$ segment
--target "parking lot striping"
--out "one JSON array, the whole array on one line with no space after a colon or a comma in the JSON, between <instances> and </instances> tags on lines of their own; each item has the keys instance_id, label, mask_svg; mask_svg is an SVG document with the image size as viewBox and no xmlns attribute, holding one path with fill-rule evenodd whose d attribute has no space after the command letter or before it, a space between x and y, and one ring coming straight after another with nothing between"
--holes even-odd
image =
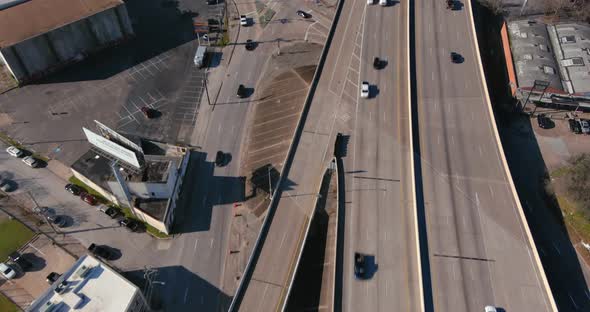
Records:
<instances>
[{"instance_id":1,"label":"parking lot striping","mask_svg":"<svg viewBox=\"0 0 590 312\"><path fill-rule=\"evenodd\" d=\"M34 249L38 252L44 256L45 256L47 255L33 245L32 243L29 243L29 246Z\"/></svg>"}]
</instances>

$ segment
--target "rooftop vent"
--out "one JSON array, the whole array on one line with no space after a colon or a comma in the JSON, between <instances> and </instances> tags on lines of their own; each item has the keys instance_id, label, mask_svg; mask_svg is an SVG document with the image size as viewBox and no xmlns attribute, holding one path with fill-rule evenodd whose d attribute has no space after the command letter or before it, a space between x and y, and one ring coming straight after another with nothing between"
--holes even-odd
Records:
<instances>
[{"instance_id":1,"label":"rooftop vent","mask_svg":"<svg viewBox=\"0 0 590 312\"><path fill-rule=\"evenodd\" d=\"M561 42L564 43L575 43L576 41L575 36L571 35L569 36L567 36L561 37Z\"/></svg>"}]
</instances>

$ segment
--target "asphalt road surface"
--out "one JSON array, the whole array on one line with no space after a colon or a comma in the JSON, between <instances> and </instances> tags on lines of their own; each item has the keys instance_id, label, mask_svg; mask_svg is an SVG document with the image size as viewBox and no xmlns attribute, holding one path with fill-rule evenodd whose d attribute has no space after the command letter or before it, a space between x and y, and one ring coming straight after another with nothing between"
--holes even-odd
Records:
<instances>
[{"instance_id":1,"label":"asphalt road surface","mask_svg":"<svg viewBox=\"0 0 590 312\"><path fill-rule=\"evenodd\" d=\"M344 1L342 10L326 60L325 64L318 83L290 169L279 193L281 197L273 217L257 261L254 265L253 273L247 285L239 307L239 311L274 311L280 309L286 300L288 289L293 279L298 255L303 245L305 232L317 198L323 173L331 159L333 142L336 134L335 125L338 118L337 112L340 107L355 104L358 79L358 57L353 57L356 46L354 38L359 32L365 4L364 0ZM357 78L347 78L355 73Z\"/></svg>"},{"instance_id":2,"label":"asphalt road surface","mask_svg":"<svg viewBox=\"0 0 590 312\"><path fill-rule=\"evenodd\" d=\"M410 165L412 158L410 147L411 136L409 119L408 34L408 2L385 7L376 4L369 6L362 0L364 13L360 57L360 80L367 80L373 87L372 98L366 99L358 98L355 116L355 126L351 134L350 144L355 153L343 159L346 174L347 200L353 202L346 207L342 307L344 311L421 311L421 302L419 276L419 262L417 258L416 226L412 188L413 179ZM375 266L369 268L370 279L354 279L354 252L360 252L374 257ZM373 68L373 57L378 57L387 61L386 67L380 70Z\"/></svg>"},{"instance_id":3,"label":"asphalt road surface","mask_svg":"<svg viewBox=\"0 0 590 312\"><path fill-rule=\"evenodd\" d=\"M415 58L416 64L418 127L420 142L422 181L417 181L423 188L434 311L483 311L484 305L494 305L509 311L552 311L550 296L544 288L542 268L535 261L535 251L529 243L509 181L503 166L501 153L493 126L494 121L486 103L482 77L477 62L477 52L469 19L470 2L466 1L463 9L454 11L448 10L443 0L423 0L415 2ZM465 58L462 64L451 63L450 51L459 52Z\"/></svg>"}]
</instances>

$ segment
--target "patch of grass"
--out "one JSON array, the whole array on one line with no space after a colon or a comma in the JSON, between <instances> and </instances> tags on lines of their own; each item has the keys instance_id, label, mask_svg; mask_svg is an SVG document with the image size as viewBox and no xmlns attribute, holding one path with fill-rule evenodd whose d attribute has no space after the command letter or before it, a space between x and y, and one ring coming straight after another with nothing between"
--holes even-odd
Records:
<instances>
[{"instance_id":1,"label":"patch of grass","mask_svg":"<svg viewBox=\"0 0 590 312\"><path fill-rule=\"evenodd\" d=\"M8 256L11 253L16 250L31 239L35 235L32 231L17 220L13 219L6 219L0 222L0 261L4 261Z\"/></svg>"},{"instance_id":2,"label":"patch of grass","mask_svg":"<svg viewBox=\"0 0 590 312\"><path fill-rule=\"evenodd\" d=\"M69 182L78 186L82 188L88 193L94 196L98 199L99 202L104 203L110 203L105 197L95 190L74 176L71 176L68 180Z\"/></svg>"},{"instance_id":3,"label":"patch of grass","mask_svg":"<svg viewBox=\"0 0 590 312\"><path fill-rule=\"evenodd\" d=\"M171 236L161 232L152 226L134 216L129 207L121 207L120 209L127 218L133 219L145 225L146 227L147 232L148 232L154 236L160 238L167 238L171 237Z\"/></svg>"},{"instance_id":4,"label":"patch of grass","mask_svg":"<svg viewBox=\"0 0 590 312\"><path fill-rule=\"evenodd\" d=\"M550 175L553 178L559 178L565 176L570 170L569 166L563 166L559 168L554 170Z\"/></svg>"},{"instance_id":5,"label":"patch of grass","mask_svg":"<svg viewBox=\"0 0 590 312\"><path fill-rule=\"evenodd\" d=\"M7 312L16 312L21 311L16 305L2 294L0 292L0 311Z\"/></svg>"},{"instance_id":6,"label":"patch of grass","mask_svg":"<svg viewBox=\"0 0 590 312\"><path fill-rule=\"evenodd\" d=\"M582 240L586 242L590 242L590 220L582 213L577 211L576 204L564 196L559 196L558 194L557 199L560 207L563 212L565 224L569 226L575 230L575 234L581 237Z\"/></svg>"}]
</instances>

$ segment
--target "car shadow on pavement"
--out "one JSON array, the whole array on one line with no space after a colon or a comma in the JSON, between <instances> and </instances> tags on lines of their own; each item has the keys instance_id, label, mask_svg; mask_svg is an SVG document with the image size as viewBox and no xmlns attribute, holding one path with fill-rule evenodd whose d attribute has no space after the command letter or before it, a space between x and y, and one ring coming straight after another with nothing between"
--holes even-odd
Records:
<instances>
[{"instance_id":1,"label":"car shadow on pavement","mask_svg":"<svg viewBox=\"0 0 590 312\"><path fill-rule=\"evenodd\" d=\"M492 16L488 10L477 2L473 2L477 33L479 40L481 55L491 100L493 105L496 122L510 171L545 272L558 309L562 311L590 311L590 301L587 296L588 287L576 252L569 239L561 210L554 195L548 193L544 183L550 179L546 165L528 115L522 115L514 111L515 104L511 94L510 86L504 58L492 51L503 51L500 34L502 18Z\"/></svg>"},{"instance_id":2,"label":"car shadow on pavement","mask_svg":"<svg viewBox=\"0 0 590 312\"><path fill-rule=\"evenodd\" d=\"M174 233L186 233L202 231L209 231L213 210L216 206L245 201L245 177L219 176L214 174L215 166L214 161L207 161L207 153L193 151L191 153L187 171L182 188L178 205L179 210L176 214L183 217L177 219L174 229Z\"/></svg>"},{"instance_id":3,"label":"car shadow on pavement","mask_svg":"<svg viewBox=\"0 0 590 312\"><path fill-rule=\"evenodd\" d=\"M154 268L155 272L152 276L151 291L145 288L149 287L144 274L145 270L139 270L123 272L122 275L140 288L145 293L151 293L151 307L155 311L228 311L231 301L231 297L205 279L192 272L183 266L176 265L170 266ZM196 254L195 261L203 260Z\"/></svg>"},{"instance_id":4,"label":"car shadow on pavement","mask_svg":"<svg viewBox=\"0 0 590 312\"><path fill-rule=\"evenodd\" d=\"M180 1L142 0L127 0L125 3L135 36L124 42L111 47L107 47L99 52L91 55L79 63L69 66L64 70L40 80L33 84L42 84L106 79L134 66L181 45L194 39L193 26L193 16L197 14L180 8Z\"/></svg>"}]
</instances>

